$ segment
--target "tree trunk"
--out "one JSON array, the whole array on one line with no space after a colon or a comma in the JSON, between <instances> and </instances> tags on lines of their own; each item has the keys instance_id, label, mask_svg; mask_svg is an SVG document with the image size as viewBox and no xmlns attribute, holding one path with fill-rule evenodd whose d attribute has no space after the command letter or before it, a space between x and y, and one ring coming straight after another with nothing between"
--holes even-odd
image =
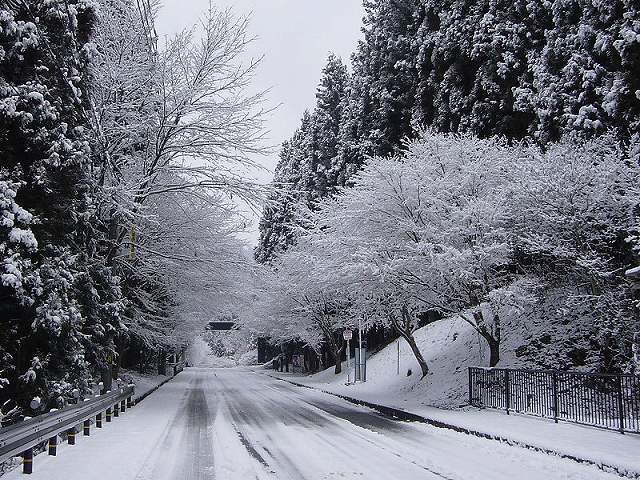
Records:
<instances>
[{"instance_id":1,"label":"tree trunk","mask_svg":"<svg viewBox=\"0 0 640 480\"><path fill-rule=\"evenodd\" d=\"M404 335L405 340L407 341L411 348L414 355L420 366L422 374L421 379L425 377L429 373L429 369L427 364L421 352L418 347L412 334L407 334L409 335Z\"/></svg>"},{"instance_id":2,"label":"tree trunk","mask_svg":"<svg viewBox=\"0 0 640 480\"><path fill-rule=\"evenodd\" d=\"M500 344L497 340L490 336L485 337L489 345L490 351L490 356L489 367L495 367L498 363L500 359L500 355L499 348Z\"/></svg>"},{"instance_id":3,"label":"tree trunk","mask_svg":"<svg viewBox=\"0 0 640 480\"><path fill-rule=\"evenodd\" d=\"M473 312L474 322L470 321L463 316L462 318L468 323L473 326L476 331L487 341L490 351L489 367L494 367L498 364L500 357L499 349L500 347L501 335L500 318L494 315L492 328L485 323L481 312Z\"/></svg>"},{"instance_id":4,"label":"tree trunk","mask_svg":"<svg viewBox=\"0 0 640 480\"><path fill-rule=\"evenodd\" d=\"M111 364L109 363L101 369L101 381L103 384L102 390L100 392L101 395L112 389L112 379Z\"/></svg>"},{"instance_id":5,"label":"tree trunk","mask_svg":"<svg viewBox=\"0 0 640 480\"><path fill-rule=\"evenodd\" d=\"M421 352L416 343L411 329L409 315L407 309L404 305L401 309L405 328L400 325L397 318L391 314L390 317L392 325L396 331L398 333L407 341L421 369L422 374L421 379L425 377L428 374L429 370L428 366Z\"/></svg>"},{"instance_id":6,"label":"tree trunk","mask_svg":"<svg viewBox=\"0 0 640 480\"><path fill-rule=\"evenodd\" d=\"M340 374L342 370L341 362L339 361L340 362L336 362L334 370L334 374Z\"/></svg>"}]
</instances>

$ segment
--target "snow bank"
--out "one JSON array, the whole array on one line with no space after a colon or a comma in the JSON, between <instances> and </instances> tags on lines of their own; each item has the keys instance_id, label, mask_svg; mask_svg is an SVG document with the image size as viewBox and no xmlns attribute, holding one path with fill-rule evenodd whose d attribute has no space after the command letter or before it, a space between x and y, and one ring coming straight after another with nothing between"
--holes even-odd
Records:
<instances>
[{"instance_id":1,"label":"snow bank","mask_svg":"<svg viewBox=\"0 0 640 480\"><path fill-rule=\"evenodd\" d=\"M135 371L125 370L121 370L120 377L125 383L129 383L131 380L135 385L135 396L139 397L143 395L147 392L153 389L168 378L167 376L155 374L142 374Z\"/></svg>"},{"instance_id":2,"label":"snow bank","mask_svg":"<svg viewBox=\"0 0 640 480\"><path fill-rule=\"evenodd\" d=\"M403 339L397 340L369 358L367 366L367 382L347 387L343 386L347 382L346 363L342 374L335 376L333 367L317 374L306 378L305 383L316 385L322 388L333 386L345 388L344 393L358 393L370 397L371 401L390 402L398 401L416 406L436 406L448 408L460 406L466 402L468 373L466 368L470 365L485 365L489 354L487 345L468 324L460 319L438 321L419 330L415 333L416 340L430 368L430 373L421 381L420 376L420 368L408 344Z\"/></svg>"}]
</instances>

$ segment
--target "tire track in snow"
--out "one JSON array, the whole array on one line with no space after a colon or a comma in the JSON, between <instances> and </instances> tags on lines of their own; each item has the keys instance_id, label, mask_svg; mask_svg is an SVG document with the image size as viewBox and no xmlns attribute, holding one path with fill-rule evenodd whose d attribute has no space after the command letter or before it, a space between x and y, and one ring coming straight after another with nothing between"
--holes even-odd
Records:
<instances>
[{"instance_id":1,"label":"tire track in snow","mask_svg":"<svg viewBox=\"0 0 640 480\"><path fill-rule=\"evenodd\" d=\"M221 374L217 379L221 400L230 418L230 423L237 434L242 445L252 457L258 461L268 474L277 476L274 478L283 479L281 475L285 474L292 480L303 480L307 478L298 468L286 452L276 446L276 442L272 442L270 449L256 440L247 426L254 427L260 431L268 431L268 426L264 415L256 415L256 404L263 405L267 397L259 394L260 402L256 399L248 400L242 390L228 387ZM262 455L259 451L265 452ZM253 411L253 415L248 414Z\"/></svg>"},{"instance_id":2,"label":"tire track in snow","mask_svg":"<svg viewBox=\"0 0 640 480\"><path fill-rule=\"evenodd\" d=\"M268 447L255 440L253 432L260 434L276 426L291 428L304 429L305 443L324 446L319 451L346 467L353 464L354 459L343 447L343 442L363 449L362 440L367 443L367 450L372 446L388 455L401 459L417 468L429 473L431 478L446 480L455 480L377 443L363 435L359 430L372 431L342 417L350 414L355 417L369 416L368 412L348 407L341 417L337 417L335 412L324 410L313 405L296 390L286 390L287 396L283 397L281 388L273 388L272 384L261 384L250 390L232 388L228 389L223 381L223 394L235 429L251 446L255 450L259 449L265 452L265 457L271 457L276 463L276 467L285 462L287 474L295 468L295 474L291 474L291 479L306 478L289 456L279 445L279 442L267 434L267 440L271 440ZM361 418L361 423L372 424L365 419ZM260 405L260 411L256 411L256 405ZM359 477L357 472L350 473ZM315 473L311 478L318 478Z\"/></svg>"},{"instance_id":3,"label":"tire track in snow","mask_svg":"<svg viewBox=\"0 0 640 480\"><path fill-rule=\"evenodd\" d=\"M146 459L143 467L137 476L135 480L215 480L213 449L210 434L210 427L213 421L203 388L203 377L200 373L192 378L186 387L178 412L168 424L153 449L154 453Z\"/></svg>"},{"instance_id":4,"label":"tire track in snow","mask_svg":"<svg viewBox=\"0 0 640 480\"><path fill-rule=\"evenodd\" d=\"M210 434L210 427L213 422L209 409L205 393L202 387L202 377L198 376L191 390L185 406L186 412L186 429L182 437L183 451L182 461L176 467L172 476L172 480L215 480L213 447Z\"/></svg>"}]
</instances>

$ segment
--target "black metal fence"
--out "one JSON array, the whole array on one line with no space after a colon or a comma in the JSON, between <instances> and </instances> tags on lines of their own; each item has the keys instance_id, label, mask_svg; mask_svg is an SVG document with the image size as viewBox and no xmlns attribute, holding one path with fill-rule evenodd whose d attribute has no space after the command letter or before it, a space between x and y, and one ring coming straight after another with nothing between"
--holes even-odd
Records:
<instances>
[{"instance_id":1,"label":"black metal fence","mask_svg":"<svg viewBox=\"0 0 640 480\"><path fill-rule=\"evenodd\" d=\"M469 367L469 403L473 406L495 408L548 418L585 424L627 432L640 433L640 377L635 375L612 375L546 370L503 369L493 368Z\"/></svg>"}]
</instances>

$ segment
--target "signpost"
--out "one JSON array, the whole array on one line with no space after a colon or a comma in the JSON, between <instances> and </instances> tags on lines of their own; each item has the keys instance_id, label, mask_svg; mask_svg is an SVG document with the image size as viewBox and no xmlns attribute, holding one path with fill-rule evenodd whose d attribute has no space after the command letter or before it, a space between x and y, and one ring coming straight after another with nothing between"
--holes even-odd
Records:
<instances>
[{"instance_id":1,"label":"signpost","mask_svg":"<svg viewBox=\"0 0 640 480\"><path fill-rule=\"evenodd\" d=\"M350 372L351 374L350 367L350 341L352 338L352 331L349 329L345 329L343 332L343 337L345 341L346 339L347 345L346 350L347 358L347 367L348 379L347 384L351 384Z\"/></svg>"}]
</instances>

